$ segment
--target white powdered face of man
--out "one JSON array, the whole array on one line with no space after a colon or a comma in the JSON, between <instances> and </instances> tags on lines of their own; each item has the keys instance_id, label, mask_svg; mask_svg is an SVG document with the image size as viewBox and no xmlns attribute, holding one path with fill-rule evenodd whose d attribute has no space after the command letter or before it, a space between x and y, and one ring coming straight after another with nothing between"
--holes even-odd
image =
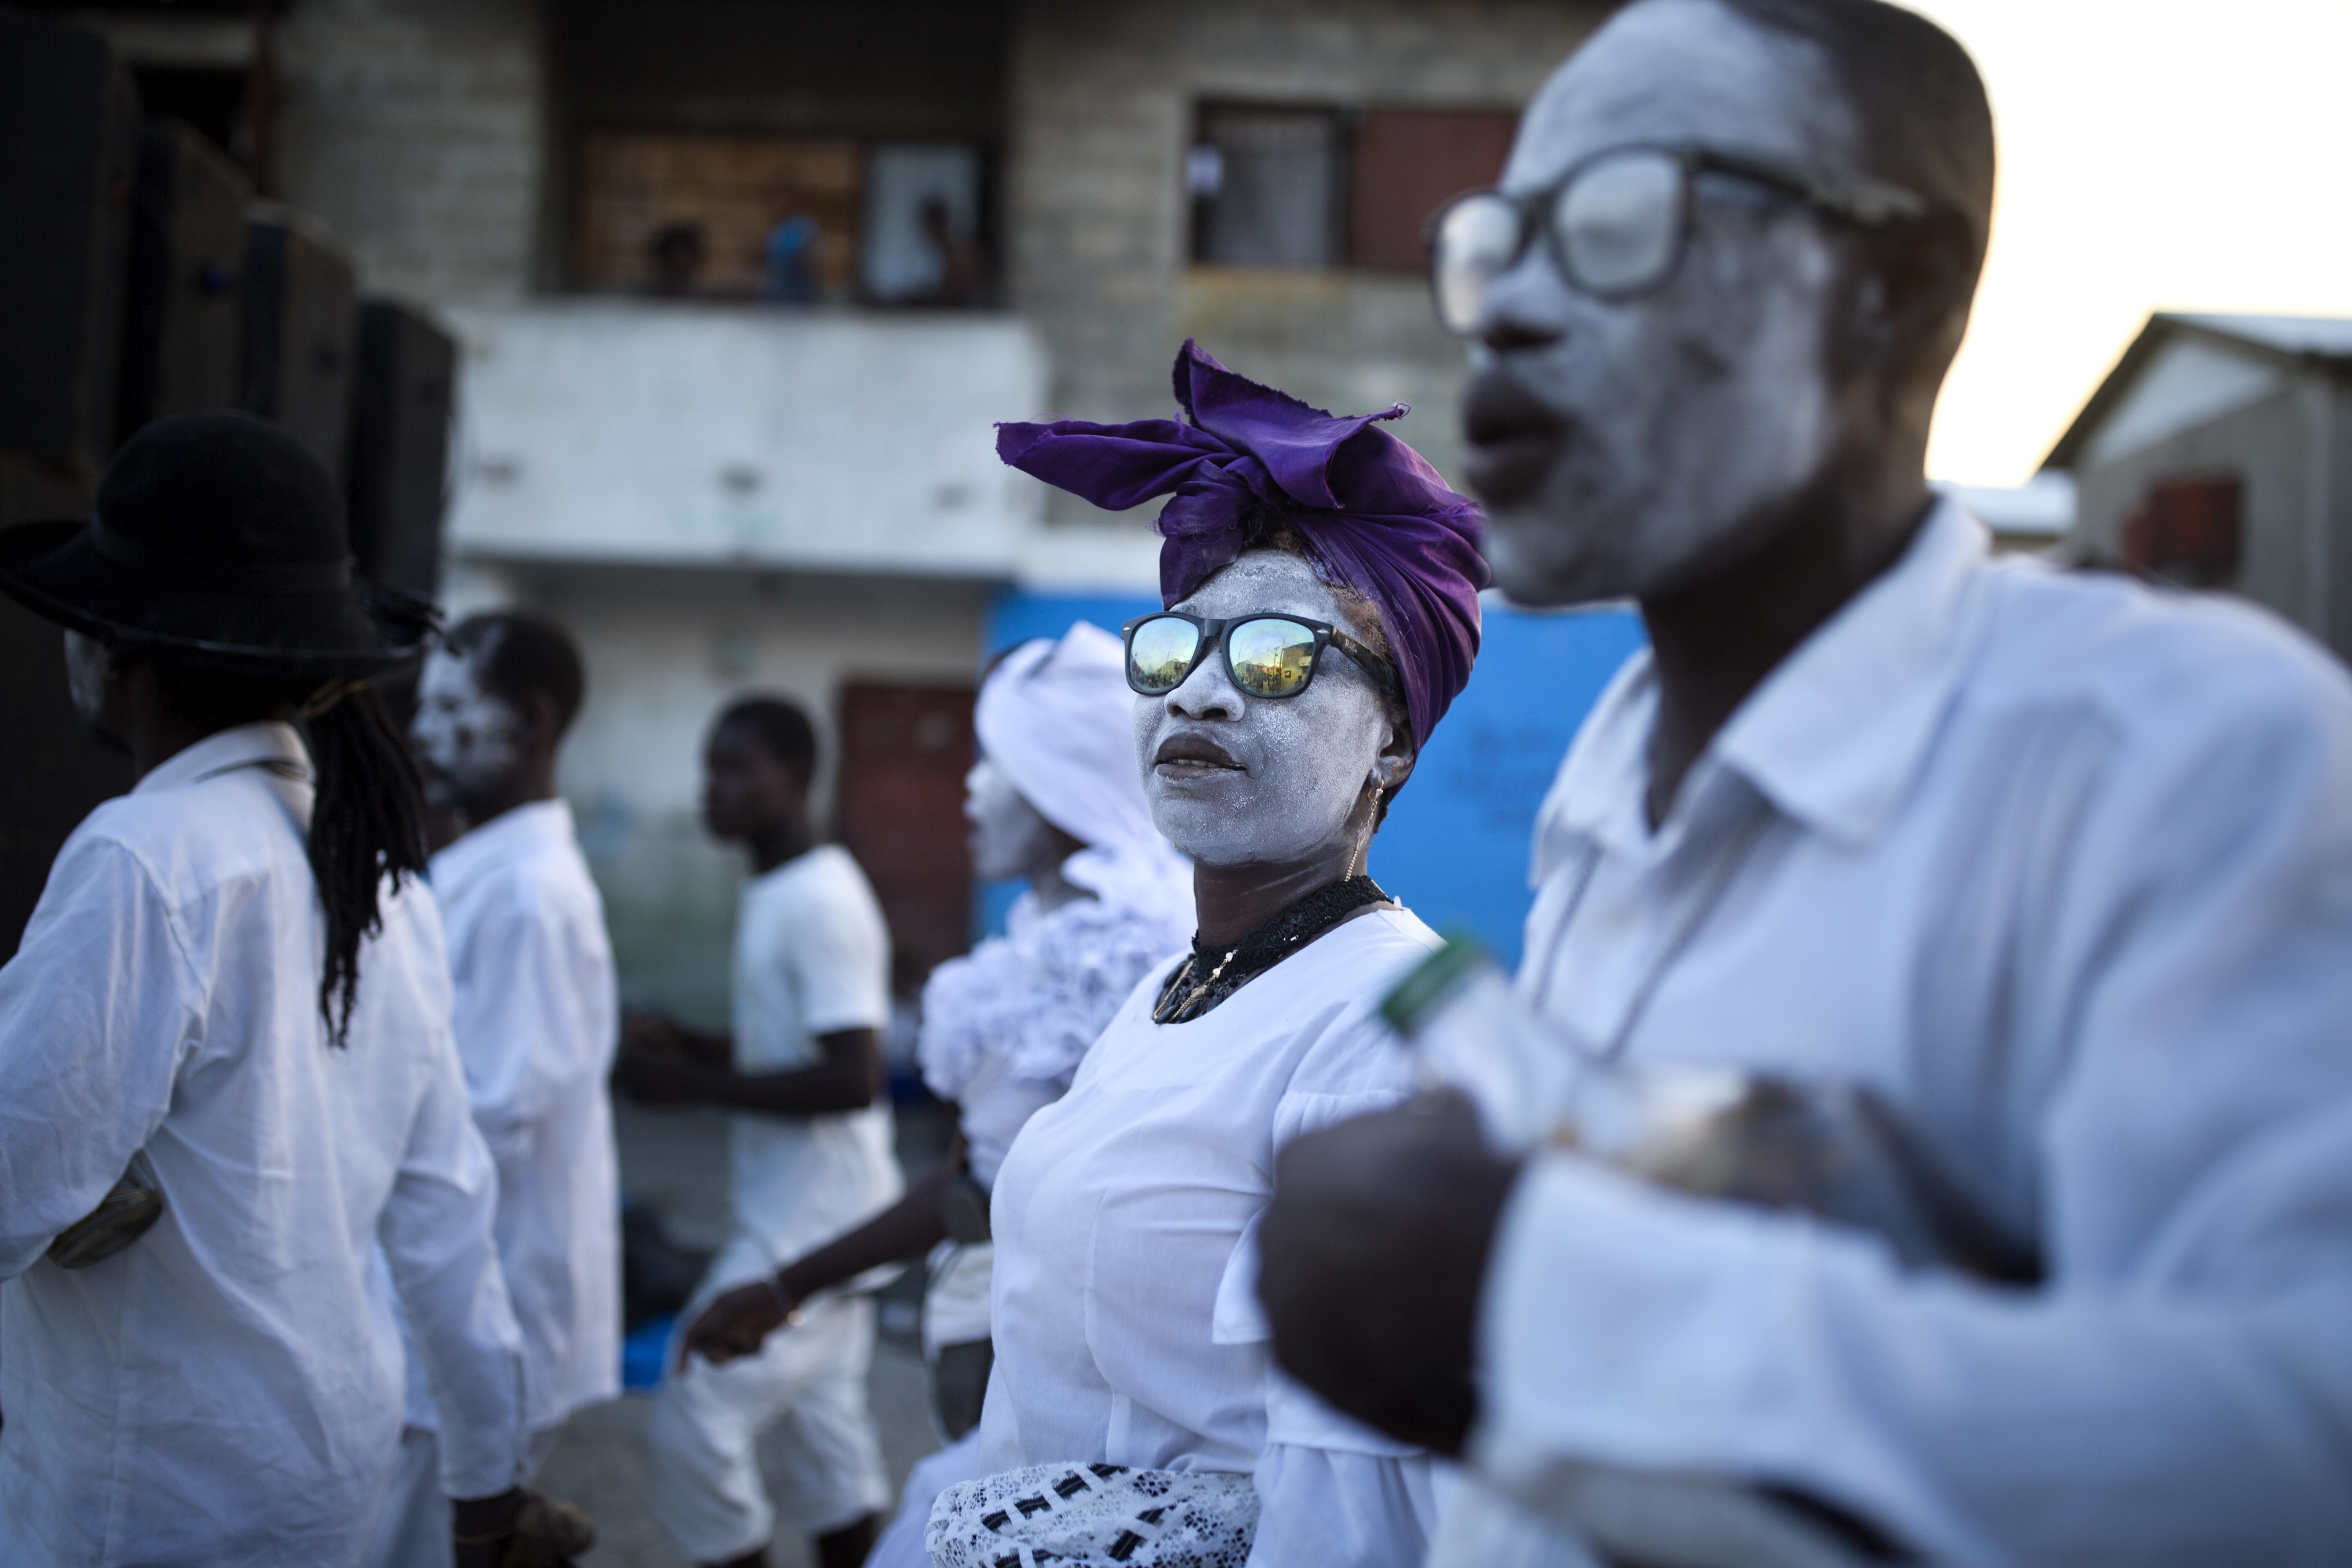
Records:
<instances>
[{"instance_id":1,"label":"white powdered face of man","mask_svg":"<svg viewBox=\"0 0 2352 1568\"><path fill-rule=\"evenodd\" d=\"M969 839L974 875L982 880L1007 880L1032 875L1052 852L1055 843L1055 829L1012 784L1012 780L982 755L967 774L965 814L971 826Z\"/></svg>"},{"instance_id":2,"label":"white powdered face of man","mask_svg":"<svg viewBox=\"0 0 2352 1568\"><path fill-rule=\"evenodd\" d=\"M426 658L420 682L418 709L411 726L411 738L423 763L427 800L444 809L487 794L518 763L520 719L510 703L485 689L479 672L495 653L495 639L462 654L437 647Z\"/></svg>"},{"instance_id":3,"label":"white powdered face of man","mask_svg":"<svg viewBox=\"0 0 2352 1568\"><path fill-rule=\"evenodd\" d=\"M1465 418L1471 481L1489 508L1488 555L1499 586L1522 604L1669 595L1736 563L1743 538L1763 536L1832 467L1845 421L1831 362L1841 258L1836 236L1805 205L1731 177L1701 173L1695 183L1687 244L1676 271L1655 291L1629 299L1598 299L1566 281L1539 241L1491 287ZM1619 13L1554 74L1523 120L1502 184L1512 194L1546 190L1594 153L1637 144L1690 144L1764 157L1835 180L1858 172L1856 126L1826 58L1805 41L1758 27L1711 0L1646 0Z\"/></svg>"},{"instance_id":4,"label":"white powdered face of man","mask_svg":"<svg viewBox=\"0 0 2352 1568\"><path fill-rule=\"evenodd\" d=\"M1250 697L1234 687L1221 651L1212 651L1171 693L1136 700L1134 725L1139 767L1155 826L1184 854L1205 865L1219 867L1298 862L1333 841L1373 779L1391 786L1404 769L1382 754L1397 732L1379 689L1345 654L1327 649L1312 683L1296 698ZM1173 608L1221 619L1262 612L1299 616L1334 625L1359 641L1370 642L1369 628L1343 610L1339 599L1302 558L1278 551L1246 552Z\"/></svg>"},{"instance_id":5,"label":"white powdered face of man","mask_svg":"<svg viewBox=\"0 0 2352 1568\"><path fill-rule=\"evenodd\" d=\"M104 642L69 628L64 632L64 652L69 698L84 729L96 732L100 728L108 666L108 651Z\"/></svg>"}]
</instances>

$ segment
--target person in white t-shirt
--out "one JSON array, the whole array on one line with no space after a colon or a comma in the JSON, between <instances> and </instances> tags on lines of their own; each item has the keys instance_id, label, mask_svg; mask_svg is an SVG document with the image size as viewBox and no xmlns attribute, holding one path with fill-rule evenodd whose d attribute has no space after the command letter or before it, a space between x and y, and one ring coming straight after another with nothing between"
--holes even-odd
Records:
<instances>
[{"instance_id":1,"label":"person in white t-shirt","mask_svg":"<svg viewBox=\"0 0 2352 1568\"><path fill-rule=\"evenodd\" d=\"M808 795L817 762L814 729L800 709L777 698L747 698L722 711L706 748L705 822L715 837L744 845L755 873L742 892L734 952L732 1038L699 1034L662 1017L631 1018L614 1081L646 1104L716 1104L734 1111L730 1153L734 1232L679 1321L691 1323L705 1303L859 1225L900 1196L878 1040L889 1013L890 943L882 913L864 874L844 848L814 843ZM776 1521L753 1448L768 1429L781 1427L788 1505L813 1532L819 1568L856 1568L870 1549L888 1489L865 1391L875 1331L872 1298L850 1289L796 1304L797 1331L770 1337L761 1353L718 1366L677 1353L648 1424L653 1508L667 1530L698 1563L762 1565Z\"/></svg>"},{"instance_id":2,"label":"person in white t-shirt","mask_svg":"<svg viewBox=\"0 0 2352 1568\"><path fill-rule=\"evenodd\" d=\"M454 812L467 830L432 857L427 874L443 911L455 996L455 1031L473 1116L499 1170L496 1238L525 1349L530 1469L544 1462L573 1411L617 1396L621 1318L617 1170L606 1081L618 1034L616 984L601 900L575 839L570 808L555 793L556 752L581 703L584 682L580 655L564 629L536 616L510 611L476 616L457 626L425 661L412 731L429 805ZM449 1508L436 1483L437 1426L420 1358L410 1353L406 1419L393 1492L379 1523L372 1558L374 1568L439 1568L449 1562Z\"/></svg>"}]
</instances>

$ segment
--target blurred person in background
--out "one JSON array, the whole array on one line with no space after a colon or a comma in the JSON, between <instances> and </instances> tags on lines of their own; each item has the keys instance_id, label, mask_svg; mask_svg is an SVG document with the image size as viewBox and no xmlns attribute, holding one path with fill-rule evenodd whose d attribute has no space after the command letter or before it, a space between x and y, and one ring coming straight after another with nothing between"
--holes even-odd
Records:
<instances>
[{"instance_id":1,"label":"blurred person in background","mask_svg":"<svg viewBox=\"0 0 2352 1568\"><path fill-rule=\"evenodd\" d=\"M1120 639L1081 621L1057 641L1035 639L1008 652L982 683L974 715L982 755L966 781L974 874L983 880L1025 879L1029 886L1009 910L1006 932L936 968L924 990L919 1058L929 1088L958 1107L960 1138L947 1163L909 1187L902 1203L845 1237L712 1302L685 1335L685 1351L720 1363L754 1351L799 1303L882 1264L932 1252L922 1337L933 1373L935 1415L949 1446L909 1476L899 1513L870 1561L883 1568L929 1568L923 1538L934 1499L948 1486L978 1475L976 1428L990 1370L988 1196L1007 1152L1030 1115L1065 1092L1083 1056L1147 972L1187 944L1192 919L1190 868L1152 826L1137 767Z\"/></svg>"},{"instance_id":2,"label":"blurred person in background","mask_svg":"<svg viewBox=\"0 0 2352 1568\"><path fill-rule=\"evenodd\" d=\"M528 1475L543 1464L574 1411L617 1397L621 1321L617 1173L607 1082L619 1027L614 971L600 897L577 844L570 808L555 793L556 753L584 695L582 660L567 632L551 621L521 611L477 616L457 626L426 658L411 730L429 805L457 813L466 831L431 858L426 875L443 914L455 992L455 1037L474 1117L498 1166L497 1245L527 1357ZM409 1359L407 1431L372 1557L376 1568L435 1568L448 1562L449 1510L437 1484L437 1424L422 1357Z\"/></svg>"},{"instance_id":3,"label":"blurred person in background","mask_svg":"<svg viewBox=\"0 0 2352 1568\"><path fill-rule=\"evenodd\" d=\"M714 837L744 846L753 874L742 891L734 945L732 1035L709 1036L656 1016L629 1019L614 1083L646 1105L709 1104L730 1110L733 1234L679 1320L690 1325L708 1303L858 1226L900 1196L878 1037L889 1021L890 942L882 912L862 871L844 847L816 844L809 798L818 763L814 729L801 709L780 698L752 697L731 703L715 722L705 752L704 818ZM649 1492L656 1516L697 1563L764 1564L777 1516L762 1481L754 1444L780 1426L789 1509L814 1533L819 1568L854 1568L870 1552L889 1492L866 1390L876 1328L871 1276L796 1304L794 1331L769 1336L757 1353L719 1364L677 1353L648 1421Z\"/></svg>"},{"instance_id":4,"label":"blurred person in background","mask_svg":"<svg viewBox=\"0 0 2352 1568\"><path fill-rule=\"evenodd\" d=\"M415 878L425 864L415 765L369 679L416 658L430 623L425 607L354 584L338 486L283 428L242 413L163 418L127 440L104 473L92 519L22 524L0 535L0 588L66 628L71 699L95 740L128 752L139 783L89 815L61 850L16 955L0 973L0 1562L52 1568L122 1563L312 1568L362 1561L400 1444L403 1354L392 1298L414 1328L443 1431L437 1482L453 1499L457 1563L492 1564L511 1543L562 1559L587 1539L525 1490L527 1365L495 1249L496 1171L472 1119L450 1026L449 971L435 900Z\"/></svg>"},{"instance_id":5,"label":"blurred person in background","mask_svg":"<svg viewBox=\"0 0 2352 1568\"><path fill-rule=\"evenodd\" d=\"M811 304L820 301L823 292L821 255L824 235L819 222L804 209L798 187L788 182L778 182L772 190L772 222L760 257L764 277L763 297L773 303Z\"/></svg>"},{"instance_id":6,"label":"blurred person in background","mask_svg":"<svg viewBox=\"0 0 2352 1568\"><path fill-rule=\"evenodd\" d=\"M1945 1187L2023 1263L2004 1279L1901 1262L1871 1234L1668 1191L1558 1147L1513 1165L1490 1153L1468 1116L1434 1110L1366 1119L1290 1147L1265 1225L1264 1289L1283 1363L1340 1406L1467 1454L1475 1468L1432 1561L1736 1563L2308 1563L2342 1561L2352 1524L2352 680L2320 649L2260 609L1988 554L1986 531L1923 479L1931 411L1967 322L1993 202L1994 136L1981 82L1960 46L1923 18L1873 0L1635 0L1563 65L1525 115L1498 193L1468 196L1436 221L1433 268L1445 324L1474 340L1465 429L1499 584L1521 603L1637 599L1651 636L1586 721L1540 816L1521 997L1598 1059L1706 1064L1870 1093ZM1716 1516L1747 1535L1696 1530L1706 1482L1774 1500Z\"/></svg>"},{"instance_id":7,"label":"blurred person in background","mask_svg":"<svg viewBox=\"0 0 2352 1568\"><path fill-rule=\"evenodd\" d=\"M690 299L699 292L701 269L707 254L702 225L692 222L673 222L659 228L646 243L646 293L656 298Z\"/></svg>"},{"instance_id":8,"label":"blurred person in background","mask_svg":"<svg viewBox=\"0 0 2352 1568\"><path fill-rule=\"evenodd\" d=\"M1299 1131L1403 1099L1408 1068L1373 1013L1383 981L1438 946L1436 937L1363 873L1372 835L1430 734L1468 678L1479 637L1476 510L1379 423L1406 411L1337 418L1230 372L1188 342L1174 365L1174 392L1189 420L1001 426L998 450L1013 467L1114 509L1173 493L1160 517L1163 610L1124 628L1135 762L1157 828L1194 862L1194 942L1149 973L1081 1061L1069 1091L1026 1121L992 1187L994 1366L979 1431L982 1479L950 1489L935 1506L926 1542L944 1568L990 1564L1019 1550L1087 1564L1255 1563L1259 1568L1411 1568L1420 1563L1436 1503L1429 1456L1349 1419L1276 1372L1250 1288L1276 1152Z\"/></svg>"}]
</instances>

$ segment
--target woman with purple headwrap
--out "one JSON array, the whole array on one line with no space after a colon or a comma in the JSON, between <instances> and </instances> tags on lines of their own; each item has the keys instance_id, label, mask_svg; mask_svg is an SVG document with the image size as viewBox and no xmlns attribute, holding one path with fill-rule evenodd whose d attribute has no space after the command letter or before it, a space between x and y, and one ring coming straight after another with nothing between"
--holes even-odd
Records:
<instances>
[{"instance_id":1,"label":"woman with purple headwrap","mask_svg":"<svg viewBox=\"0 0 2352 1568\"><path fill-rule=\"evenodd\" d=\"M942 1495L926 1544L945 1568L1045 1556L1075 1564L1401 1568L1420 1563L1433 1512L1428 1457L1341 1416L1275 1371L1255 1294L1255 1236L1278 1145L1305 1130L1396 1102L1409 1090L1404 1064L1372 1011L1385 979L1426 955L1438 940L1362 873L1370 838L1438 719L1466 680L1477 646L1482 566L1475 510L1379 423L1405 411L1339 419L1230 373L1188 342L1174 369L1183 421L1003 426L998 450L1010 464L1112 509L1171 495L1160 519L1163 611L1124 628L1138 762L1156 826L1193 861L1197 929L1192 947L1147 975L1086 1057L1067 1094L1026 1122L993 1186L995 1363L980 1429L983 1478Z\"/></svg>"}]
</instances>

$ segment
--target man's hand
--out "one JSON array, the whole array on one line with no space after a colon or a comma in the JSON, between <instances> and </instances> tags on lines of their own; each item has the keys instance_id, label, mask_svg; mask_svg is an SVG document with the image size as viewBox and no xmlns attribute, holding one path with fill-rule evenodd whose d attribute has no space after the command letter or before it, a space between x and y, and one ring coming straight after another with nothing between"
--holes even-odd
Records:
<instances>
[{"instance_id":1,"label":"man's hand","mask_svg":"<svg viewBox=\"0 0 2352 1568\"><path fill-rule=\"evenodd\" d=\"M563 1568L595 1544L596 1531L593 1520L576 1508L520 1486L488 1498L451 1500L454 1568Z\"/></svg>"},{"instance_id":2,"label":"man's hand","mask_svg":"<svg viewBox=\"0 0 2352 1568\"><path fill-rule=\"evenodd\" d=\"M526 1494L522 1488L517 1487L488 1498L451 1500L454 1568L498 1568L522 1509Z\"/></svg>"},{"instance_id":3,"label":"man's hand","mask_svg":"<svg viewBox=\"0 0 2352 1568\"><path fill-rule=\"evenodd\" d=\"M625 1016L621 1028L622 1043L625 1050L652 1055L682 1056L686 1054L686 1033L676 1021L661 1014L631 1013Z\"/></svg>"},{"instance_id":4,"label":"man's hand","mask_svg":"<svg viewBox=\"0 0 2352 1568\"><path fill-rule=\"evenodd\" d=\"M688 1354L699 1354L715 1365L758 1352L768 1335L792 1321L777 1291L765 1281L755 1281L723 1293L702 1310L682 1338L678 1360L681 1368Z\"/></svg>"},{"instance_id":5,"label":"man's hand","mask_svg":"<svg viewBox=\"0 0 2352 1568\"><path fill-rule=\"evenodd\" d=\"M1496 1225L1518 1168L1488 1152L1466 1100L1450 1092L1423 1096L1398 1110L1357 1120L1292 1141L1277 1159L1275 1194L1261 1226L1259 1293L1269 1315L1278 1363L1334 1406L1404 1441L1457 1456L1476 1412L1472 1373L1477 1300Z\"/></svg>"},{"instance_id":6,"label":"man's hand","mask_svg":"<svg viewBox=\"0 0 2352 1568\"><path fill-rule=\"evenodd\" d=\"M625 1041L612 1068L613 1086L631 1098L647 1105L670 1105L692 1102L706 1097L707 1071L677 1054L658 1049L642 1049L632 1041Z\"/></svg>"}]
</instances>

